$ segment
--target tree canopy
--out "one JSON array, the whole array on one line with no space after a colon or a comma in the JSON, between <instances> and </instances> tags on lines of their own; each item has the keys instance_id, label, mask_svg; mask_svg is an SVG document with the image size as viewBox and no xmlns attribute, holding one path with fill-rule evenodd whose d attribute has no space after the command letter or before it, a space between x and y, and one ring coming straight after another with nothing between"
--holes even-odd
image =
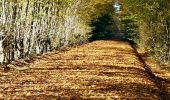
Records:
<instances>
[{"instance_id":1,"label":"tree canopy","mask_svg":"<svg viewBox=\"0 0 170 100\"><path fill-rule=\"evenodd\" d=\"M5 62L9 62L16 59L28 57L32 55L41 54L45 52L50 51L59 47L66 45L70 45L79 44L83 43L87 41L89 37L89 33L92 31L92 27L90 25L92 21L98 19L104 12L108 11L108 8L112 8L113 0L0 0L0 57L0 61L1 63Z\"/></svg>"},{"instance_id":2,"label":"tree canopy","mask_svg":"<svg viewBox=\"0 0 170 100\"><path fill-rule=\"evenodd\" d=\"M170 62L170 1L168 0L120 0L122 7L121 17L122 21L129 20L132 22L128 22L122 26L123 31L124 30L134 29L133 26L129 26L129 28L125 27L127 28L123 27L128 25L125 25L133 22L133 24L137 25L134 32L131 32L136 34L136 40L135 40L139 45L140 47L144 48L158 61L163 64L165 64L169 65L170 64L169 60Z\"/></svg>"}]
</instances>

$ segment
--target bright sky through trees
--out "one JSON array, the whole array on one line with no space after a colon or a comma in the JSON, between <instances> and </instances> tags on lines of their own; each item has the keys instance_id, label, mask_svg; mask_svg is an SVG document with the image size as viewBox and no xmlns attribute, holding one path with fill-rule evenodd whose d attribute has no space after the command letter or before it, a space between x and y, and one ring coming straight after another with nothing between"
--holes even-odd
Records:
<instances>
[{"instance_id":1,"label":"bright sky through trees","mask_svg":"<svg viewBox=\"0 0 170 100\"><path fill-rule=\"evenodd\" d=\"M116 11L116 13L119 13L120 11L121 6L120 5L118 0L114 3L114 7Z\"/></svg>"}]
</instances>

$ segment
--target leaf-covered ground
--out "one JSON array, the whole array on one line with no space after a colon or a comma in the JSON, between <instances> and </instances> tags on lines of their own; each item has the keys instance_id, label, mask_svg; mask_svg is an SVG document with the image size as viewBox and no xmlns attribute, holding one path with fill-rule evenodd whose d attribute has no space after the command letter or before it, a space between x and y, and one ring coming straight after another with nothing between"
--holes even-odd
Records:
<instances>
[{"instance_id":1,"label":"leaf-covered ground","mask_svg":"<svg viewBox=\"0 0 170 100\"><path fill-rule=\"evenodd\" d=\"M0 99L34 99L38 100L45 99L43 100L59 99L63 100L76 99L76 100L83 99L105 99L109 100L118 99L118 100L122 99L153 100L157 100L162 99L162 95L168 96L165 94L161 94L165 92L158 85L159 83L155 82L149 75L146 70L143 66L143 63L139 59L134 50L127 42L115 41L98 41L80 46L74 48L70 48L68 51L60 52L56 51L46 54L42 56L33 63L28 66L24 66L25 70L21 70L17 69L4 72L1 68L0 73Z\"/></svg>"}]
</instances>

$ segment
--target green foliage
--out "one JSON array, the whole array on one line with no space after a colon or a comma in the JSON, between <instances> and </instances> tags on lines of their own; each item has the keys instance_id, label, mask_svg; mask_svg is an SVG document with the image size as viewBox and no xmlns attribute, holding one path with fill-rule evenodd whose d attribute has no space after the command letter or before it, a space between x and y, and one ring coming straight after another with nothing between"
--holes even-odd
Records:
<instances>
[{"instance_id":1,"label":"green foliage","mask_svg":"<svg viewBox=\"0 0 170 100\"><path fill-rule=\"evenodd\" d=\"M135 17L131 19L136 21L138 27L139 37L138 42L139 40L139 46L146 49L159 63L164 64L170 65L170 26L169 21L170 21L169 17L170 9L170 1L168 0L121 0L122 6L122 14L129 14L134 16ZM131 33L131 29L133 30L133 28L131 28L130 27L130 31ZM129 27L129 25L126 25L126 27Z\"/></svg>"},{"instance_id":2,"label":"green foliage","mask_svg":"<svg viewBox=\"0 0 170 100\"><path fill-rule=\"evenodd\" d=\"M92 31L92 35L90 39L91 41L95 40L108 39L112 39L114 34L113 35L114 30L113 26L115 26L114 20L111 14L105 14L102 16L97 20L92 23L92 25L94 28L93 33Z\"/></svg>"},{"instance_id":3,"label":"green foliage","mask_svg":"<svg viewBox=\"0 0 170 100\"><path fill-rule=\"evenodd\" d=\"M125 40L128 40L136 43L138 38L139 38L138 27L136 23L136 18L133 16L129 14L124 14L126 15L122 15L121 26L122 31L121 29L121 31L125 34L124 37Z\"/></svg>"}]
</instances>

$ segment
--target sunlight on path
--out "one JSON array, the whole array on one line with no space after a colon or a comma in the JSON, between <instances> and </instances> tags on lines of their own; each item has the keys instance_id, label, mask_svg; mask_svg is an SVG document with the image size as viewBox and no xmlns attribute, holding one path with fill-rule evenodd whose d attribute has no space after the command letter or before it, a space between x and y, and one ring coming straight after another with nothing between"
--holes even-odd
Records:
<instances>
[{"instance_id":1,"label":"sunlight on path","mask_svg":"<svg viewBox=\"0 0 170 100\"><path fill-rule=\"evenodd\" d=\"M0 71L0 98L9 99L48 99L107 99L111 100L116 98L125 99L136 99L155 100L159 99L159 90L152 81L150 81L144 69L135 54L133 50L129 44L125 42L115 41L97 41L92 43L87 44L73 48L65 52L59 52L61 53L54 52L47 54L30 66L30 69L22 71L11 71L7 73Z\"/></svg>"}]
</instances>

